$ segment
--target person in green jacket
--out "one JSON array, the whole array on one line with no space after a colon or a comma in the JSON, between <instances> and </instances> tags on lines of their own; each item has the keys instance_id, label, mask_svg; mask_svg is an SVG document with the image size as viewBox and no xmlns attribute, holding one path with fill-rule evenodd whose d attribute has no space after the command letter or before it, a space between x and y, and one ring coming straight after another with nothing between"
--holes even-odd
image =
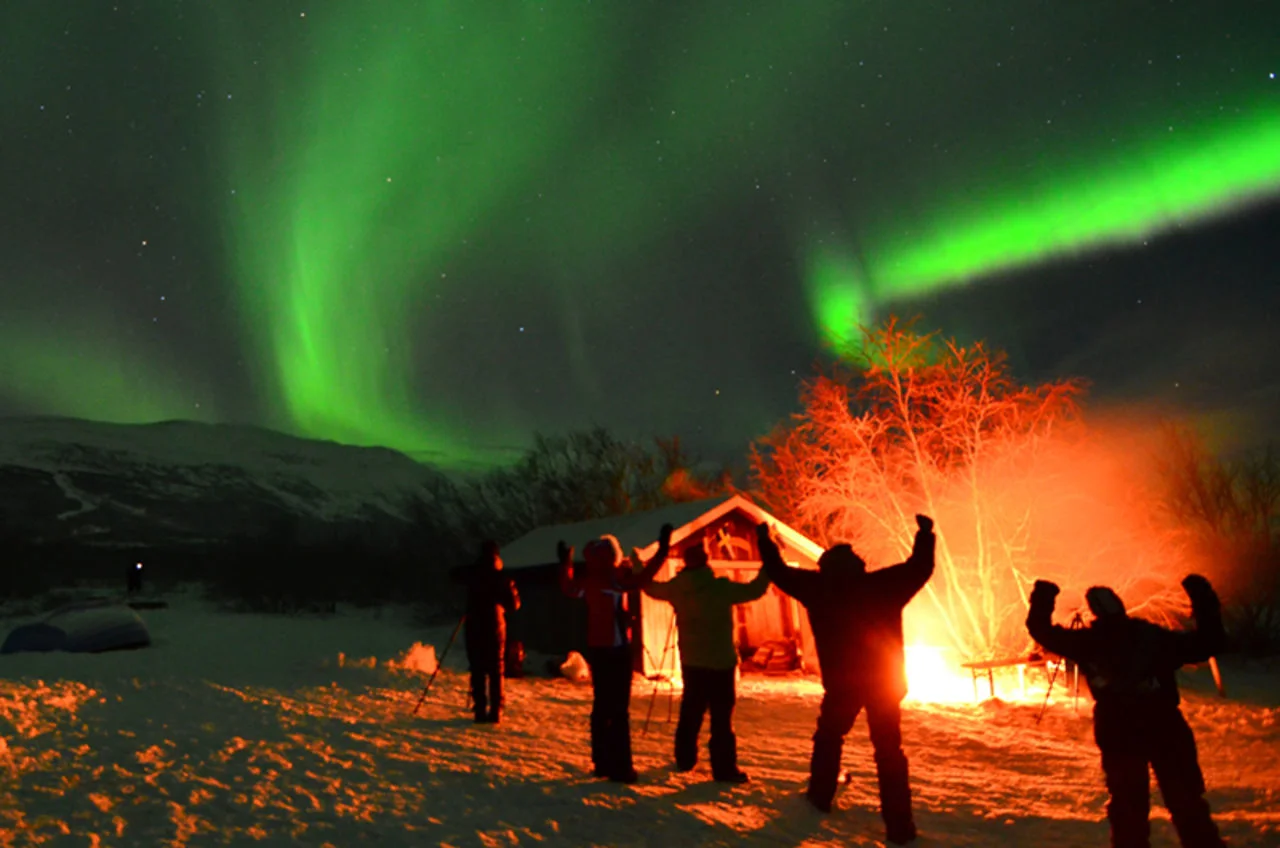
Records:
<instances>
[{"instance_id":1,"label":"person in green jacket","mask_svg":"<svg viewBox=\"0 0 1280 848\"><path fill-rule=\"evenodd\" d=\"M709 750L713 776L716 781L743 784L749 777L738 768L736 740L731 723L736 697L736 670L738 658L733 639L733 606L761 599L769 587L769 578L763 568L751 582L743 583L716 576L710 566L704 539L683 549L684 569L669 581L649 583L643 590L653 598L670 603L674 609L679 636L679 648L684 686L675 738L675 759L678 770L689 771L696 766L698 741L704 715L709 709L711 716Z\"/></svg>"}]
</instances>

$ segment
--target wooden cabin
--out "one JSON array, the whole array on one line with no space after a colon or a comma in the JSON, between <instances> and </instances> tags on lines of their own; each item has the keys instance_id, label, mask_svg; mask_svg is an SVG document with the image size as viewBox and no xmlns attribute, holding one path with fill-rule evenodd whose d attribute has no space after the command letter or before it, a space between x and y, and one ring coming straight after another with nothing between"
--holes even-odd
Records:
<instances>
[{"instance_id":1,"label":"wooden cabin","mask_svg":"<svg viewBox=\"0 0 1280 848\"><path fill-rule=\"evenodd\" d=\"M655 579L668 581L684 566L679 552L702 537L710 540L711 567L718 575L745 582L754 578L760 566L755 527L762 521L773 525L785 559L793 566L813 570L822 551L817 544L740 495L730 495L681 504L654 510L572 524L540 527L502 548L504 567L517 584L524 604L511 623L515 634L529 650L547 654L564 654L585 647L585 605L579 600L565 597L559 589L555 547L560 539L573 546L579 564L585 543L606 533L617 537L626 556L635 548L647 559L656 553L658 529L667 522L673 526L672 554ZM765 597L735 608L735 640L741 660L777 653L774 649L781 644L793 647L794 667L813 673L819 671L812 633L803 607L771 585ZM628 598L629 609L639 611L638 637L633 644L635 669L647 676L679 676L679 636L671 606L637 591ZM783 670L773 663L770 670Z\"/></svg>"}]
</instances>

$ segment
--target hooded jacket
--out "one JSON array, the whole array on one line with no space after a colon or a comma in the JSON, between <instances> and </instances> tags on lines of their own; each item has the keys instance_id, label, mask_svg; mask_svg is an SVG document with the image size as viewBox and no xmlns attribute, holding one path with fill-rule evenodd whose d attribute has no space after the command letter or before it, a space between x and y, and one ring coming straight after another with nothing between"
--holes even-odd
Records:
<instances>
[{"instance_id":1,"label":"hooded jacket","mask_svg":"<svg viewBox=\"0 0 1280 848\"><path fill-rule=\"evenodd\" d=\"M1031 637L1046 650L1079 664L1101 713L1118 708L1138 708L1152 706L1177 706L1180 700L1175 673L1184 664L1204 662L1221 650L1225 639L1218 598L1206 581L1189 579L1183 583L1191 600L1196 629L1191 631L1172 631L1146 620L1129 617L1121 601L1112 590L1101 586L1089 590L1086 597L1096 619L1086 628L1073 630L1051 623L1058 589L1051 583L1037 583L1032 595L1026 624Z\"/></svg>"},{"instance_id":2,"label":"hooded jacket","mask_svg":"<svg viewBox=\"0 0 1280 848\"><path fill-rule=\"evenodd\" d=\"M765 594L769 585L769 574L762 568L753 580L744 584L715 574L709 565L685 569L669 581L653 582L643 590L652 597L670 603L674 609L678 631L681 666L722 670L734 668L739 660L733 638L732 606L757 600Z\"/></svg>"},{"instance_id":3,"label":"hooded jacket","mask_svg":"<svg viewBox=\"0 0 1280 848\"><path fill-rule=\"evenodd\" d=\"M453 572L450 577L466 587L466 609L465 642L468 653L479 651L500 651L505 644L507 627L507 616L520 608L520 599L513 580L491 564L482 561L476 564Z\"/></svg>"},{"instance_id":4,"label":"hooded jacket","mask_svg":"<svg viewBox=\"0 0 1280 848\"><path fill-rule=\"evenodd\" d=\"M861 690L865 696L900 700L906 695L905 658L901 611L933 575L935 536L931 530L919 530L915 536L912 553L906 562L872 572L850 566L824 568L814 571L791 568L784 563L775 544L766 541L760 545L765 570L776 585L806 607L813 633L825 689Z\"/></svg>"},{"instance_id":5,"label":"hooded jacket","mask_svg":"<svg viewBox=\"0 0 1280 848\"><path fill-rule=\"evenodd\" d=\"M579 566L571 561L560 564L560 582L562 590L567 596L584 600L587 607L587 647L592 648L616 648L630 645L633 622L625 601L627 594L647 585L666 560L668 549L660 544L656 555L639 571L622 564L621 551L613 537L594 540L584 548L585 565Z\"/></svg>"}]
</instances>

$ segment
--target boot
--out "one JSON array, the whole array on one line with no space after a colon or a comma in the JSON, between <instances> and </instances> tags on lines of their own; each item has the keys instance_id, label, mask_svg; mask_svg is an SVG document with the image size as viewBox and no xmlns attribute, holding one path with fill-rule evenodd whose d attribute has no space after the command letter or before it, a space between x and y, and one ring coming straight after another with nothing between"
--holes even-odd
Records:
<instances>
[{"instance_id":1,"label":"boot","mask_svg":"<svg viewBox=\"0 0 1280 848\"><path fill-rule=\"evenodd\" d=\"M901 749L895 751L879 752L875 754L882 817L886 827L886 835L889 842L899 845L906 845L917 837L917 831L913 821L908 762Z\"/></svg>"},{"instance_id":2,"label":"boot","mask_svg":"<svg viewBox=\"0 0 1280 848\"><path fill-rule=\"evenodd\" d=\"M898 824L886 828L886 837L889 842L895 845L906 845L914 841L917 837L917 831L913 822L908 821L904 824Z\"/></svg>"},{"instance_id":3,"label":"boot","mask_svg":"<svg viewBox=\"0 0 1280 848\"><path fill-rule=\"evenodd\" d=\"M830 813L840 774L843 739L832 739L820 732L815 734L810 770L811 774L807 796L812 805L824 813Z\"/></svg>"},{"instance_id":4,"label":"boot","mask_svg":"<svg viewBox=\"0 0 1280 848\"><path fill-rule=\"evenodd\" d=\"M612 782L626 784L633 784L638 782L638 772L632 767L619 770L614 773L608 775L608 779Z\"/></svg>"},{"instance_id":5,"label":"boot","mask_svg":"<svg viewBox=\"0 0 1280 848\"><path fill-rule=\"evenodd\" d=\"M714 780L718 782L740 784L746 782L749 778L747 774L739 769L737 763L737 757L736 736L731 732L711 736L710 745L710 756Z\"/></svg>"}]
</instances>

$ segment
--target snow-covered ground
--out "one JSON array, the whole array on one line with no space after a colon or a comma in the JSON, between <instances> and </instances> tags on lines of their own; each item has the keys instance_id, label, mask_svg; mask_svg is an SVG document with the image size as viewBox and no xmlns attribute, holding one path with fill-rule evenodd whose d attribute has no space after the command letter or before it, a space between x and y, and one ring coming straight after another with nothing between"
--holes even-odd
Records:
<instances>
[{"instance_id":1,"label":"snow-covered ground","mask_svg":"<svg viewBox=\"0 0 1280 848\"><path fill-rule=\"evenodd\" d=\"M742 764L754 779L740 787L712 783L704 764L691 775L672 772L666 695L658 695L648 733L641 733L652 685L637 680L632 712L640 784L626 788L590 778L586 741L589 689L566 680L528 679L509 682L509 707L502 726L477 726L469 721L460 645L417 718L409 716L424 678L390 665L419 639L443 648L450 630L422 632L400 615L351 612L328 618L291 618L224 614L188 598L165 610L143 611L157 644L147 650L94 656L57 654L0 656L0 846L44 843L74 845L347 845L375 839L384 846L717 845L879 845L882 830L876 809L874 769L862 722L845 750L853 779L828 817L811 810L802 796L819 689L813 684L744 679L737 715ZM1106 844L1105 797L1085 701L1077 714L1068 700L1053 705L1037 726L1038 702L908 706L903 719L923 846L1086 846ZM1232 701L1215 698L1206 671L1189 677L1186 712L1197 733L1214 811L1234 846L1280 845L1280 690L1274 670L1225 665ZM1165 812L1154 808L1155 845L1175 845Z\"/></svg>"}]
</instances>

